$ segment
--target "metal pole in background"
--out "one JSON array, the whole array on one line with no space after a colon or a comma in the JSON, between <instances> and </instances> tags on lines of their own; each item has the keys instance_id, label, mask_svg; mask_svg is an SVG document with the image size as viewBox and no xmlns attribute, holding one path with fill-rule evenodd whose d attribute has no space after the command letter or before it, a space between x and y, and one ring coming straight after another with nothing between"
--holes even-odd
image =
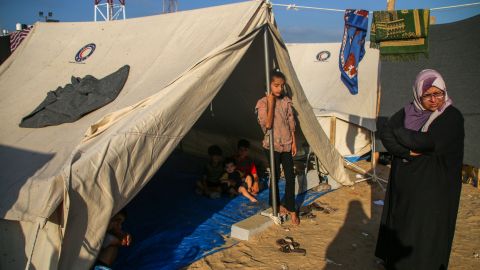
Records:
<instances>
[{"instance_id":1,"label":"metal pole in background","mask_svg":"<svg viewBox=\"0 0 480 270\"><path fill-rule=\"evenodd\" d=\"M270 193L273 210L273 216L278 217L278 205L277 198L276 194L278 193L277 186L277 181L275 169L274 151L273 126L272 122L272 128L267 131L269 135L269 143L270 165L270 187L271 185ZM270 64L269 60L268 39L268 26L265 26L264 37L265 66L267 94L269 95L271 91L270 86Z\"/></svg>"}]
</instances>

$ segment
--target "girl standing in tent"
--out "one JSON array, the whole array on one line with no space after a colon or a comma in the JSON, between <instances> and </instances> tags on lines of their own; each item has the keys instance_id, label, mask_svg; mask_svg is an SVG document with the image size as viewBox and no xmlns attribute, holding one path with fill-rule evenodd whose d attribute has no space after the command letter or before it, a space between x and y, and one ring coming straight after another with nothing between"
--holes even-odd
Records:
<instances>
[{"instance_id":1,"label":"girl standing in tent","mask_svg":"<svg viewBox=\"0 0 480 270\"><path fill-rule=\"evenodd\" d=\"M295 120L294 118L291 99L284 94L285 75L277 70L271 73L270 83L271 93L259 100L256 105L258 117L258 121L265 135L263 142L263 146L266 150L267 158L270 159L269 150L269 137L267 131L273 128L274 148L274 162L277 181L280 175L280 164L282 164L286 181L285 192L285 204L280 206L280 213L285 214L290 214L293 225L299 225L300 222L295 207L295 177L293 167L293 156L295 156L297 151L294 133L295 131ZM278 185L276 194L272 194L272 184L270 184L270 205L272 201L272 196L275 196L279 202Z\"/></svg>"},{"instance_id":2,"label":"girl standing in tent","mask_svg":"<svg viewBox=\"0 0 480 270\"><path fill-rule=\"evenodd\" d=\"M380 130L380 138L387 149L394 157L391 168L376 250L376 256L384 260L387 269L430 269L434 270L447 269L453 239L461 189L461 174L464 144L464 120L459 110L452 106L452 101L447 94L445 82L440 74L434 70L424 70L417 75L414 87L414 100L391 117L384 128Z\"/></svg>"}]
</instances>

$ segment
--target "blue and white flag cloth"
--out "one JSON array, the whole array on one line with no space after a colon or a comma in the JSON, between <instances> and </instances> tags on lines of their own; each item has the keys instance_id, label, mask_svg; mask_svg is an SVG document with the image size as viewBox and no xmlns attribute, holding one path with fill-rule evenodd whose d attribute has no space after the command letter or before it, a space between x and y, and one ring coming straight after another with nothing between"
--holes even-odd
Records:
<instances>
[{"instance_id":1,"label":"blue and white flag cloth","mask_svg":"<svg viewBox=\"0 0 480 270\"><path fill-rule=\"evenodd\" d=\"M358 93L358 65L365 53L365 39L368 27L368 16L369 12L365 10L359 10L347 9L344 16L345 24L344 29L344 33L339 59L339 66L341 73L341 78L344 83L352 94L354 95Z\"/></svg>"}]
</instances>

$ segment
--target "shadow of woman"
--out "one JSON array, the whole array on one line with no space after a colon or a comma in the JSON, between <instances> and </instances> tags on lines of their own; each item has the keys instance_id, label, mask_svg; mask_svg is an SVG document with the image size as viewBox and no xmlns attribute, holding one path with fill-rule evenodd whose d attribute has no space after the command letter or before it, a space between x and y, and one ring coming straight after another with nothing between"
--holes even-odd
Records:
<instances>
[{"instance_id":1,"label":"shadow of woman","mask_svg":"<svg viewBox=\"0 0 480 270\"><path fill-rule=\"evenodd\" d=\"M341 269L384 269L381 265L377 264L374 255L374 251L376 243L376 232L371 229L376 230L376 226L368 225L372 221L366 214L361 202L357 200L353 200L349 204L348 212L343 225L332 242L327 249L325 257L327 263L324 270Z\"/></svg>"}]
</instances>

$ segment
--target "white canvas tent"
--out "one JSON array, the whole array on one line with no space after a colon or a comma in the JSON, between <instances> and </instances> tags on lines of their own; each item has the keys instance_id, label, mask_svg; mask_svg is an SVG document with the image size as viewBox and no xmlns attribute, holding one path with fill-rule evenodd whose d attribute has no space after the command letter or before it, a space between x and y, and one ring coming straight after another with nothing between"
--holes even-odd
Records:
<instances>
[{"instance_id":1,"label":"white canvas tent","mask_svg":"<svg viewBox=\"0 0 480 270\"><path fill-rule=\"evenodd\" d=\"M307 43L303 44L286 44L298 78L320 124L329 138L334 136L335 148L344 156L354 155L359 156L370 151L371 131L376 131L377 94L378 90L379 53L377 49L370 49L368 42L365 46L366 52L358 67L359 91L358 95L352 95L340 79L339 58L341 43ZM328 60L320 61L316 58L320 52L325 57L329 54Z\"/></svg>"},{"instance_id":2,"label":"white canvas tent","mask_svg":"<svg viewBox=\"0 0 480 270\"><path fill-rule=\"evenodd\" d=\"M105 22L60 23L56 24L38 23L14 54L0 68L0 163L2 167L0 171L0 233L1 269L20 269L29 264L37 269L88 269L99 250L110 217L128 203L149 180L195 123L201 128L228 135L237 131L247 138L258 137L259 132L253 111L255 100L262 96L265 83L263 36L266 28L270 42L272 61L286 74L301 129L303 134L323 165L336 180L347 185L352 184L344 168L340 154L329 145L328 139L321 129L297 79L284 44L277 31L270 8L263 2L250 1L244 3L170 14L119 21ZM111 103L87 115L75 122L37 129L19 128L21 118L31 112L45 97L47 92L68 83L71 75L81 77L90 74L100 79L126 64L130 65L130 75L120 95ZM96 51L80 65L73 58L80 48L89 43L96 43ZM229 118L218 117L215 123L204 121L202 114L212 102L218 116L235 113ZM254 128L244 128L251 123Z\"/></svg>"}]
</instances>

